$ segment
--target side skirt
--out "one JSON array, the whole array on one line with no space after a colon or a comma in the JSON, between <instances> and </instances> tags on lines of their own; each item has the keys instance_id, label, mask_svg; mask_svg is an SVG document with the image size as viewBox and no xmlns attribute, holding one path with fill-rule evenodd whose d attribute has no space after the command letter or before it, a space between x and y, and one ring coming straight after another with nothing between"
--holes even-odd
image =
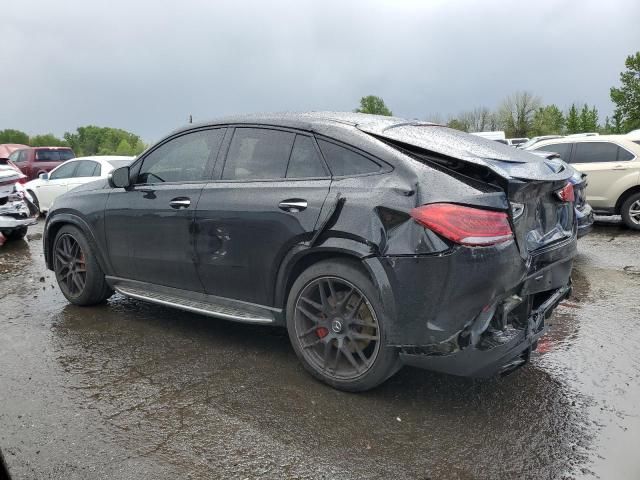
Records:
<instances>
[{"instance_id":1,"label":"side skirt","mask_svg":"<svg viewBox=\"0 0 640 480\"><path fill-rule=\"evenodd\" d=\"M274 308L206 294L178 289L139 281L125 279L117 277L107 276L106 281L113 289L125 296L158 304L222 319L247 323L279 325L282 315L282 310Z\"/></svg>"}]
</instances>

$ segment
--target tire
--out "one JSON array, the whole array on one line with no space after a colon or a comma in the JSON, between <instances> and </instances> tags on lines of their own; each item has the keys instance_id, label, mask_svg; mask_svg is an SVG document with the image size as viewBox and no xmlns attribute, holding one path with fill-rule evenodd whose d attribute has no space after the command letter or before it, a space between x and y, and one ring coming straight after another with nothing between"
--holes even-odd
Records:
<instances>
[{"instance_id":1,"label":"tire","mask_svg":"<svg viewBox=\"0 0 640 480\"><path fill-rule=\"evenodd\" d=\"M84 234L76 227L69 225L65 225L58 232L53 243L52 255L55 274L60 289L68 301L76 305L85 306L98 304L103 302L111 296L113 292L106 282L104 273L98 263L94 253Z\"/></svg>"},{"instance_id":2,"label":"tire","mask_svg":"<svg viewBox=\"0 0 640 480\"><path fill-rule=\"evenodd\" d=\"M621 207L621 213L622 219L625 225L630 228L636 230L640 230L640 192L633 194L625 200Z\"/></svg>"},{"instance_id":3,"label":"tire","mask_svg":"<svg viewBox=\"0 0 640 480\"><path fill-rule=\"evenodd\" d=\"M32 190L28 190L28 192L32 198L33 199L33 203L40 211L40 206L38 198Z\"/></svg>"},{"instance_id":4,"label":"tire","mask_svg":"<svg viewBox=\"0 0 640 480\"><path fill-rule=\"evenodd\" d=\"M17 228L7 232L4 232L5 237L9 240L13 240L13 241L22 239L26 236L28 229L28 227L20 227L22 228Z\"/></svg>"},{"instance_id":5,"label":"tire","mask_svg":"<svg viewBox=\"0 0 640 480\"><path fill-rule=\"evenodd\" d=\"M294 282L288 297L286 312L288 334L296 354L307 371L317 379L337 389L352 392L366 391L381 384L400 368L397 349L387 346L387 329L390 323L380 301L377 290L357 262L339 259L323 261L313 265L303 272Z\"/></svg>"}]
</instances>

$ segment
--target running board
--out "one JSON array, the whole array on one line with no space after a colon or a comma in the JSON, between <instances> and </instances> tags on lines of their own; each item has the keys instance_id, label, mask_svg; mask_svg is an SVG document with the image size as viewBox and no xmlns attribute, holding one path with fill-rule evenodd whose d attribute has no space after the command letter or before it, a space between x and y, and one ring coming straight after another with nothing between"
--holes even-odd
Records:
<instances>
[{"instance_id":1,"label":"running board","mask_svg":"<svg viewBox=\"0 0 640 480\"><path fill-rule=\"evenodd\" d=\"M274 313L278 312L268 307L188 291L112 277L107 277L108 283L118 292L128 297L150 302L179 309L222 319L247 323L270 324L275 322Z\"/></svg>"}]
</instances>

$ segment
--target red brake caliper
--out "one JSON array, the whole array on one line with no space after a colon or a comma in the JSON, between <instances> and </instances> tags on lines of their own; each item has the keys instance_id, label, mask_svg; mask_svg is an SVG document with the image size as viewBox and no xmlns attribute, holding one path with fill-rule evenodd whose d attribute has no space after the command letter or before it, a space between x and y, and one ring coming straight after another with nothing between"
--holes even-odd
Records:
<instances>
[{"instance_id":1,"label":"red brake caliper","mask_svg":"<svg viewBox=\"0 0 640 480\"><path fill-rule=\"evenodd\" d=\"M316 330L316 334L319 338L323 338L329 334L328 329L324 327L318 327Z\"/></svg>"}]
</instances>

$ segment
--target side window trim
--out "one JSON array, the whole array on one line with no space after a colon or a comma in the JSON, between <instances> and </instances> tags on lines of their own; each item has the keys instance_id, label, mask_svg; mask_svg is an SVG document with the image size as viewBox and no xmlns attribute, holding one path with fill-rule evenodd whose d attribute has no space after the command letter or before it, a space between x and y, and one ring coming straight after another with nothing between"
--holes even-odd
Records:
<instances>
[{"instance_id":1,"label":"side window trim","mask_svg":"<svg viewBox=\"0 0 640 480\"><path fill-rule=\"evenodd\" d=\"M366 152L355 147L335 139L317 134L316 140L322 140L333 144L351 151L366 158L380 167L379 171L358 174L342 175L335 175L331 171L331 178L352 178L384 174L393 171L393 167L386 162ZM318 144L318 148L320 151L321 157L328 166L328 163Z\"/></svg>"},{"instance_id":2,"label":"side window trim","mask_svg":"<svg viewBox=\"0 0 640 480\"><path fill-rule=\"evenodd\" d=\"M268 182L281 182L285 181L289 182L315 180L324 180L331 179L332 176L320 149L315 137L312 133L300 130L275 126L258 124L235 124L227 126L227 133L220 148L214 171L210 183L245 183ZM292 178L262 179L223 179L222 176L231 144L233 138L236 130L243 128L260 128L269 130L284 131L293 133L297 136L300 135L309 137L313 143L320 160L326 176L320 177ZM287 170L295 144L295 136L294 138L287 163Z\"/></svg>"},{"instance_id":3,"label":"side window trim","mask_svg":"<svg viewBox=\"0 0 640 480\"><path fill-rule=\"evenodd\" d=\"M621 145L617 144L618 148L618 149L616 157L616 162L622 162L633 161L637 159L637 156L626 148ZM627 160L621 160L620 157L621 151L623 151L631 155L631 158Z\"/></svg>"},{"instance_id":4,"label":"side window trim","mask_svg":"<svg viewBox=\"0 0 640 480\"><path fill-rule=\"evenodd\" d=\"M210 131L220 129L226 129L222 143L218 150L216 158L218 158L226 140L229 128L223 125L218 126L212 126L202 127L180 132L164 139L161 143L154 145L153 148L145 151L143 156L130 165L130 178L132 179L133 187L140 186L152 186L186 184L192 184L207 183L211 181L211 174L215 166L212 163L212 155L210 155L205 168L205 173L202 180L190 181L164 182L160 184L149 184L137 183L138 176L145 159L153 152L164 145L182 136L203 131ZM214 158L213 162L217 161Z\"/></svg>"}]
</instances>

